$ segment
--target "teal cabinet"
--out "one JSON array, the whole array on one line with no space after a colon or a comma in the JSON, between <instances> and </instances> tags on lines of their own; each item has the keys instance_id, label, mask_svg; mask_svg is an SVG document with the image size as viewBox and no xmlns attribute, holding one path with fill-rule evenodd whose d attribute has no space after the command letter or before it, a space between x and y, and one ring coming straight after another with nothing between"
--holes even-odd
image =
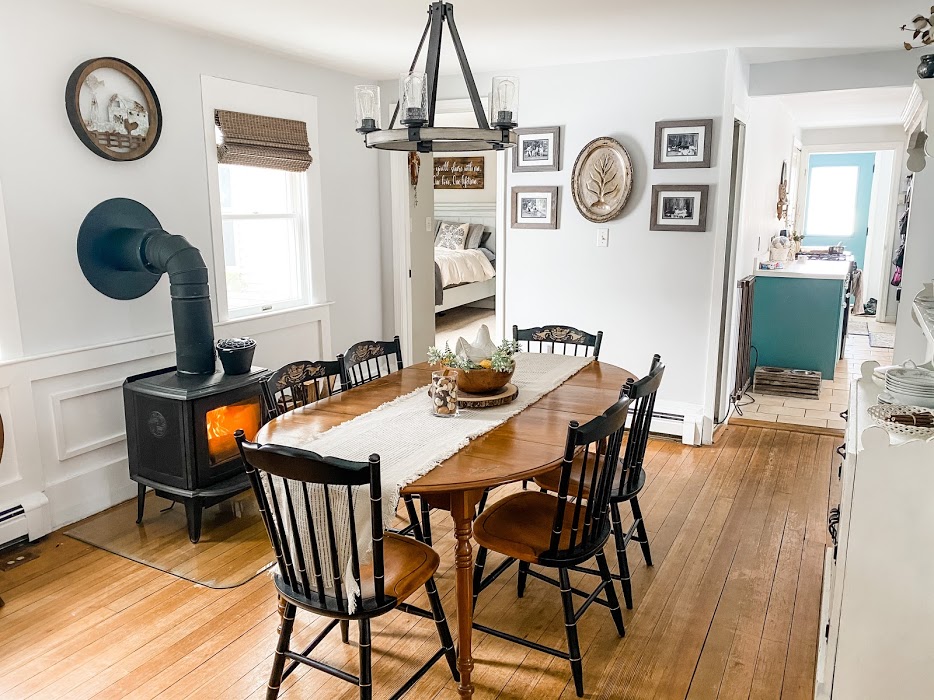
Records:
<instances>
[{"instance_id":1,"label":"teal cabinet","mask_svg":"<svg viewBox=\"0 0 934 700\"><path fill-rule=\"evenodd\" d=\"M843 318L844 280L791 277L757 276L755 285L752 336L752 344L758 352L758 366L769 366L820 371L823 379L832 379L840 352Z\"/></svg>"}]
</instances>

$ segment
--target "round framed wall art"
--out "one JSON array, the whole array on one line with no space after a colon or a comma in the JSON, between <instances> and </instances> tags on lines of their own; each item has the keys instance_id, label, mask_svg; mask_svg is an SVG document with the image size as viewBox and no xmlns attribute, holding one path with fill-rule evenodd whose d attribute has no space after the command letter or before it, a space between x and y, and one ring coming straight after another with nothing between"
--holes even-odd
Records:
<instances>
[{"instance_id":1,"label":"round framed wall art","mask_svg":"<svg viewBox=\"0 0 934 700\"><path fill-rule=\"evenodd\" d=\"M593 140L582 149L575 162L571 178L572 193L575 204L582 216L591 222L600 223L609 221L617 217L629 199L633 184L633 169L630 157L625 148L616 140L610 137L602 137Z\"/></svg>"},{"instance_id":2,"label":"round framed wall art","mask_svg":"<svg viewBox=\"0 0 934 700\"><path fill-rule=\"evenodd\" d=\"M161 134L162 116L159 102L152 85L142 73L126 61L111 57L103 57L85 61L74 70L67 83L65 94L66 111L70 122L79 139L94 153L103 158L114 161L130 161L142 158L154 148Z\"/></svg>"}]
</instances>

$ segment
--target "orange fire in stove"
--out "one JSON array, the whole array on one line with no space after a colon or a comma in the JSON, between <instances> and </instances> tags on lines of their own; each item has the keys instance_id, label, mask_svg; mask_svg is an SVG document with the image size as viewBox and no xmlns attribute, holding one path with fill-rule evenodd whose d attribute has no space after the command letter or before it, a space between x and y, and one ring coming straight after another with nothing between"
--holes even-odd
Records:
<instances>
[{"instance_id":1,"label":"orange fire in stove","mask_svg":"<svg viewBox=\"0 0 934 700\"><path fill-rule=\"evenodd\" d=\"M247 440L253 440L260 426L260 400L257 396L234 404L220 407L206 413L206 427L208 442L208 448L211 466L215 466L224 462L237 455L237 449L234 434L238 429L244 430Z\"/></svg>"}]
</instances>

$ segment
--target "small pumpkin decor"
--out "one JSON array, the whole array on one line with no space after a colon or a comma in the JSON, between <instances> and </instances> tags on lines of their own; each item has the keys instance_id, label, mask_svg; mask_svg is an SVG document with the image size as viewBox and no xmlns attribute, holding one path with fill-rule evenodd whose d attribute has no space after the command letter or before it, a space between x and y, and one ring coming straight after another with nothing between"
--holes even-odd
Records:
<instances>
[{"instance_id":1,"label":"small pumpkin decor","mask_svg":"<svg viewBox=\"0 0 934 700\"><path fill-rule=\"evenodd\" d=\"M498 346L492 342L487 325L481 325L474 343L470 343L463 338L458 339L454 352L447 343L442 351L436 347L429 348L428 355L429 363L435 366L457 370L457 386L462 393L486 395L499 391L508 384L515 370L515 355L519 350L517 343L510 340L503 340Z\"/></svg>"},{"instance_id":2,"label":"small pumpkin decor","mask_svg":"<svg viewBox=\"0 0 934 700\"><path fill-rule=\"evenodd\" d=\"M246 374L251 370L252 362L256 347L256 343L254 339L247 337L222 339L216 342L217 354L221 361L225 374L232 375Z\"/></svg>"}]
</instances>

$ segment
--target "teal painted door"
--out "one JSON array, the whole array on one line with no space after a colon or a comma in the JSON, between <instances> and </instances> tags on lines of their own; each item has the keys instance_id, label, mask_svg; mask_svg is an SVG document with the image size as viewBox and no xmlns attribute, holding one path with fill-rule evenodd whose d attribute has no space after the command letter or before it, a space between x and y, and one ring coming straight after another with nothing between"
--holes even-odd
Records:
<instances>
[{"instance_id":1,"label":"teal painted door","mask_svg":"<svg viewBox=\"0 0 934 700\"><path fill-rule=\"evenodd\" d=\"M804 226L805 237L803 246L827 246L841 244L854 255L857 265L861 270L864 266L875 159L875 153L838 153L834 154L817 154L810 156L808 166L808 184Z\"/></svg>"}]
</instances>

